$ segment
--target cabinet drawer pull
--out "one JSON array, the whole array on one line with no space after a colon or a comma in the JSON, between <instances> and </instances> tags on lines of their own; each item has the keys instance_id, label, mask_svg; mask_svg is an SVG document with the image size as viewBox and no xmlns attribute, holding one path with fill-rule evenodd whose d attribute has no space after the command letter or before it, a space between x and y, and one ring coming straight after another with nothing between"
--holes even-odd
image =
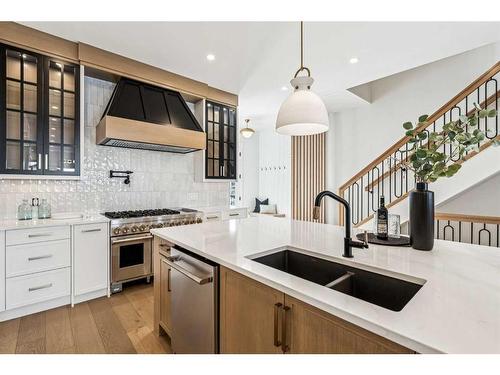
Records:
<instances>
[{"instance_id":1,"label":"cabinet drawer pull","mask_svg":"<svg viewBox=\"0 0 500 375\"><path fill-rule=\"evenodd\" d=\"M50 254L47 254L49 255L45 255L33 257L29 257L28 260L28 261L32 261L44 259L50 258L54 255Z\"/></svg>"},{"instance_id":2,"label":"cabinet drawer pull","mask_svg":"<svg viewBox=\"0 0 500 375\"><path fill-rule=\"evenodd\" d=\"M51 283L43 285L42 286L32 287L29 288L28 291L31 292L43 289L46 289L51 287L54 285Z\"/></svg>"},{"instance_id":3,"label":"cabinet drawer pull","mask_svg":"<svg viewBox=\"0 0 500 375\"><path fill-rule=\"evenodd\" d=\"M35 234L28 234L29 239L30 238L43 237L52 236L52 233L37 233Z\"/></svg>"},{"instance_id":4,"label":"cabinet drawer pull","mask_svg":"<svg viewBox=\"0 0 500 375\"><path fill-rule=\"evenodd\" d=\"M290 307L286 306L284 306L282 310L283 310L282 329L282 341L281 346L283 353L285 353L289 351L289 347L287 344L287 313L290 309Z\"/></svg>"},{"instance_id":5,"label":"cabinet drawer pull","mask_svg":"<svg viewBox=\"0 0 500 375\"><path fill-rule=\"evenodd\" d=\"M80 232L84 233L95 232L100 232L101 230L101 228L93 228L95 229L89 229L83 230Z\"/></svg>"},{"instance_id":6,"label":"cabinet drawer pull","mask_svg":"<svg viewBox=\"0 0 500 375\"><path fill-rule=\"evenodd\" d=\"M170 248L172 246L169 244L161 243L163 244L159 244L159 247L165 248L164 247Z\"/></svg>"},{"instance_id":7,"label":"cabinet drawer pull","mask_svg":"<svg viewBox=\"0 0 500 375\"><path fill-rule=\"evenodd\" d=\"M238 216L241 214L237 213L232 213L228 215L232 217L234 216Z\"/></svg>"},{"instance_id":8,"label":"cabinet drawer pull","mask_svg":"<svg viewBox=\"0 0 500 375\"><path fill-rule=\"evenodd\" d=\"M282 307L282 303L276 303L274 306L274 346L279 347L280 347L281 343L279 339L279 321L280 311Z\"/></svg>"},{"instance_id":9,"label":"cabinet drawer pull","mask_svg":"<svg viewBox=\"0 0 500 375\"><path fill-rule=\"evenodd\" d=\"M206 218L207 220L216 219L219 217L217 216L207 216Z\"/></svg>"}]
</instances>

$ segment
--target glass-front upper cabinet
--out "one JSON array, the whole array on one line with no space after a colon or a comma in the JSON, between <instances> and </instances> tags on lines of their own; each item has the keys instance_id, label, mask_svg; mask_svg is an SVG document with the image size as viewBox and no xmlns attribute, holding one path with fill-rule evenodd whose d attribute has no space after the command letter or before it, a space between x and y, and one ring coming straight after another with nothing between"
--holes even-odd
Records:
<instances>
[{"instance_id":1,"label":"glass-front upper cabinet","mask_svg":"<svg viewBox=\"0 0 500 375\"><path fill-rule=\"evenodd\" d=\"M43 147L38 126L43 120L41 108L41 91L40 84L41 80L40 57L35 54L30 54L10 49L3 49L2 78L2 85L4 86L0 92L1 100L2 132L2 172L26 174L39 174L42 170L42 159Z\"/></svg>"},{"instance_id":2,"label":"glass-front upper cabinet","mask_svg":"<svg viewBox=\"0 0 500 375\"><path fill-rule=\"evenodd\" d=\"M206 127L207 143L205 153L205 178L210 179L236 179L236 110L235 108L212 102L207 101L206 108Z\"/></svg>"},{"instance_id":3,"label":"glass-front upper cabinet","mask_svg":"<svg viewBox=\"0 0 500 375\"><path fill-rule=\"evenodd\" d=\"M78 154L79 138L78 124L79 102L77 93L79 80L77 67L72 64L67 64L50 59L47 59L46 80L49 84L46 88L46 103L45 107L48 108L47 120L48 128L47 130L48 136L45 140L46 160L45 166L46 170L46 174L73 174L78 168L78 158L75 156Z\"/></svg>"},{"instance_id":4,"label":"glass-front upper cabinet","mask_svg":"<svg viewBox=\"0 0 500 375\"><path fill-rule=\"evenodd\" d=\"M44 56L4 45L0 45L0 83L2 87L0 91L0 174L35 175L79 175L79 170L79 71L77 65L69 64Z\"/></svg>"}]
</instances>

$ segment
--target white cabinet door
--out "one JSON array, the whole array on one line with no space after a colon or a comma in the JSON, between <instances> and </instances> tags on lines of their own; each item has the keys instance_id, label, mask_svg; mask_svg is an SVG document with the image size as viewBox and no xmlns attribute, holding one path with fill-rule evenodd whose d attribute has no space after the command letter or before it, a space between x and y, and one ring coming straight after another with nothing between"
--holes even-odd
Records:
<instances>
[{"instance_id":1,"label":"white cabinet door","mask_svg":"<svg viewBox=\"0 0 500 375\"><path fill-rule=\"evenodd\" d=\"M109 280L108 275L109 265L108 258L109 260L108 244L109 240L107 223L98 223L96 224L75 225L73 228L74 238L73 242L74 250L73 266L74 278L74 286L73 291L75 296L104 289L108 287Z\"/></svg>"},{"instance_id":2,"label":"white cabinet door","mask_svg":"<svg viewBox=\"0 0 500 375\"><path fill-rule=\"evenodd\" d=\"M0 312L4 311L5 309L5 231L0 231Z\"/></svg>"}]
</instances>

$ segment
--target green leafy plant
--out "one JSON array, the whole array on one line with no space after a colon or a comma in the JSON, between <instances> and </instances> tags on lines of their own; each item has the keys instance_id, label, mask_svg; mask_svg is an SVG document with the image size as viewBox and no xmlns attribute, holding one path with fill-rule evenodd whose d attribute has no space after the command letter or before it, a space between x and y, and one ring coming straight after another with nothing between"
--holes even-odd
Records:
<instances>
[{"instance_id":1,"label":"green leafy plant","mask_svg":"<svg viewBox=\"0 0 500 375\"><path fill-rule=\"evenodd\" d=\"M417 123L407 122L403 124L410 145L405 160L399 161L402 167L413 171L416 177L417 182L433 182L442 177L451 177L457 173L466 154L471 151L478 151L480 143L486 139L485 134L478 128L479 120L483 118L497 116L497 111L493 109L489 110L480 108L477 104L473 104L475 108L472 114L460 116L457 120L446 123L439 132L427 132L426 128L428 115L419 116ZM442 152L445 147L447 152ZM499 144L495 139L494 143Z\"/></svg>"}]
</instances>

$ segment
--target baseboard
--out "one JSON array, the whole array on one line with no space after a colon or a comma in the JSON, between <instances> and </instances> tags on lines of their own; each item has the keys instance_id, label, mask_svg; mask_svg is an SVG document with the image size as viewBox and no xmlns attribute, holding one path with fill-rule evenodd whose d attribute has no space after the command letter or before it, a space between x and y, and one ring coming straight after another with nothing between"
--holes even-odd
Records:
<instances>
[{"instance_id":1,"label":"baseboard","mask_svg":"<svg viewBox=\"0 0 500 375\"><path fill-rule=\"evenodd\" d=\"M0 313L0 322L3 321L9 320L43 311L70 304L71 302L71 298L68 294L68 296L61 297L47 301L37 303L30 305L17 308L5 311Z\"/></svg>"},{"instance_id":2,"label":"baseboard","mask_svg":"<svg viewBox=\"0 0 500 375\"><path fill-rule=\"evenodd\" d=\"M108 288L104 288L99 290L78 295L73 297L73 305L76 304L90 300L98 298L105 296L109 296L108 293Z\"/></svg>"}]
</instances>

